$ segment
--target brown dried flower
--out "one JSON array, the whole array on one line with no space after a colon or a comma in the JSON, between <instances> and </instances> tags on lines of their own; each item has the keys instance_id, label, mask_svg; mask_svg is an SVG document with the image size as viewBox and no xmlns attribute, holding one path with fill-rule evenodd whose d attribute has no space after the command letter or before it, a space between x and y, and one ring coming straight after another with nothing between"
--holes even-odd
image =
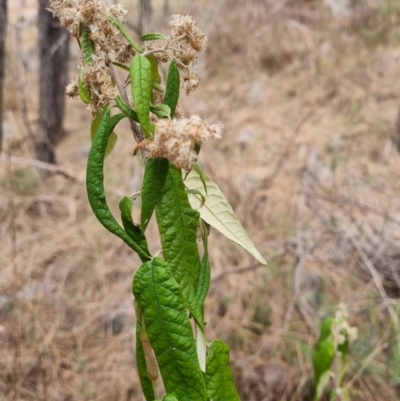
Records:
<instances>
[{"instance_id":1,"label":"brown dried flower","mask_svg":"<svg viewBox=\"0 0 400 401\"><path fill-rule=\"evenodd\" d=\"M218 124L209 125L197 115L187 118L167 120L169 119L159 120L156 125L154 138L147 146L151 157L156 158L160 158L164 157L168 159L178 168L189 170L193 167L197 160L196 145L201 145L206 141L210 139L220 139L222 132L222 126Z\"/></svg>"}]
</instances>

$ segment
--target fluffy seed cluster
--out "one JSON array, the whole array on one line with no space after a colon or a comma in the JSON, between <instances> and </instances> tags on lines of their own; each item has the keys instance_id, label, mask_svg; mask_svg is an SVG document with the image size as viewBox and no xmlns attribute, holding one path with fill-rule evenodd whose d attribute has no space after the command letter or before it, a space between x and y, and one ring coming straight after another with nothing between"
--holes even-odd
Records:
<instances>
[{"instance_id":1,"label":"fluffy seed cluster","mask_svg":"<svg viewBox=\"0 0 400 401\"><path fill-rule=\"evenodd\" d=\"M113 54L118 62L126 63L134 56L135 52L131 45L126 44L119 32L108 19L112 15L122 22L125 18L127 12L122 5L116 4L108 6L100 0L50 0L50 9L60 20L62 26L70 30L71 34L79 39L83 26L87 26L90 31L89 37L94 46L93 62L88 64L83 58L78 68L80 69L80 79L82 83L87 89L90 94L90 102L87 108L93 113L107 106L112 98L116 96L116 90L108 69L109 55ZM76 79L66 87L67 96L74 97L78 96L78 87Z\"/></svg>"},{"instance_id":2,"label":"fluffy seed cluster","mask_svg":"<svg viewBox=\"0 0 400 401\"><path fill-rule=\"evenodd\" d=\"M165 157L178 168L189 170L193 168L197 160L199 147L206 141L210 139L220 139L222 132L222 127L219 123L210 125L196 115L189 118L175 119L170 120L166 119L157 121L154 138L147 146L151 157L156 158L160 158Z\"/></svg>"}]
</instances>

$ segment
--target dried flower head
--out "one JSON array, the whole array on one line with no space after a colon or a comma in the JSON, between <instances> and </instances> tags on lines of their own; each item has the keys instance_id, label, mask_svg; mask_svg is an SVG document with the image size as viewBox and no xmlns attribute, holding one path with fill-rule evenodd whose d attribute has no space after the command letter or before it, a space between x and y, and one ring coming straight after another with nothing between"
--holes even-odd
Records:
<instances>
[{"instance_id":1,"label":"dried flower head","mask_svg":"<svg viewBox=\"0 0 400 401\"><path fill-rule=\"evenodd\" d=\"M198 87L199 83L199 79L197 75L192 73L187 76L186 75L183 79L183 86L185 90L187 95L188 95Z\"/></svg>"},{"instance_id":2,"label":"dried flower head","mask_svg":"<svg viewBox=\"0 0 400 401\"><path fill-rule=\"evenodd\" d=\"M178 168L189 170L193 167L197 160L197 155L196 148L201 145L206 141L210 139L220 139L222 132L222 126L218 124L209 125L197 115L187 118L167 120L169 119L159 120L156 125L154 139L148 145L148 149L151 157L158 158L164 157L168 159Z\"/></svg>"},{"instance_id":3,"label":"dried flower head","mask_svg":"<svg viewBox=\"0 0 400 401\"><path fill-rule=\"evenodd\" d=\"M72 80L65 88L65 92L69 98L74 98L78 97L79 93L77 81L76 80Z\"/></svg>"}]
</instances>

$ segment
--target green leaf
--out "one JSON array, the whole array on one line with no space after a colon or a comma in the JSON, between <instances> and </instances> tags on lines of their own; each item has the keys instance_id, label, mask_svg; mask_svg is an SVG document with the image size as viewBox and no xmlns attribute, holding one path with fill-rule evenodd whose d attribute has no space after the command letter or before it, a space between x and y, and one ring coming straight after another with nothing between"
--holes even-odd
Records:
<instances>
[{"instance_id":1,"label":"green leaf","mask_svg":"<svg viewBox=\"0 0 400 401\"><path fill-rule=\"evenodd\" d=\"M142 53L144 50L135 42L121 23L114 15L110 14L109 15L109 19L112 24L118 29L121 34L132 46L137 52Z\"/></svg>"},{"instance_id":2,"label":"green leaf","mask_svg":"<svg viewBox=\"0 0 400 401\"><path fill-rule=\"evenodd\" d=\"M86 183L89 202L96 217L106 229L118 236L129 246L146 260L150 260L150 255L143 255L143 248L136 242L125 232L112 215L106 202L104 187L104 163L105 153L109 137L117 124L125 115L119 114L110 118L110 109L105 109L103 113L89 153L86 176Z\"/></svg>"},{"instance_id":3,"label":"green leaf","mask_svg":"<svg viewBox=\"0 0 400 401\"><path fill-rule=\"evenodd\" d=\"M178 399L174 396L170 394L166 394L163 398L163 401L178 401Z\"/></svg>"},{"instance_id":4,"label":"green leaf","mask_svg":"<svg viewBox=\"0 0 400 401\"><path fill-rule=\"evenodd\" d=\"M205 198L201 192L195 189L186 189L185 193L186 192L189 195L195 195L201 198L201 202L199 208L200 208L204 205L205 201Z\"/></svg>"},{"instance_id":5,"label":"green leaf","mask_svg":"<svg viewBox=\"0 0 400 401\"><path fill-rule=\"evenodd\" d=\"M102 113L98 112L95 115L94 119L92 120L91 129L91 137L93 143L94 138L99 127L100 122L102 117ZM106 157L111 153L115 146L118 138L114 131L109 136L105 152L105 157Z\"/></svg>"},{"instance_id":6,"label":"green leaf","mask_svg":"<svg viewBox=\"0 0 400 401\"><path fill-rule=\"evenodd\" d=\"M121 211L121 217L124 228L127 234L138 244L141 249L141 253L138 252L139 256L143 262L147 261L150 254L145 236L143 235L140 227L133 222L131 214L132 212L132 200L128 197L124 197L120 202L119 207Z\"/></svg>"},{"instance_id":7,"label":"green leaf","mask_svg":"<svg viewBox=\"0 0 400 401\"><path fill-rule=\"evenodd\" d=\"M152 84L152 88L160 92L164 92L164 89L162 85L158 84L153 81Z\"/></svg>"},{"instance_id":8,"label":"green leaf","mask_svg":"<svg viewBox=\"0 0 400 401\"><path fill-rule=\"evenodd\" d=\"M151 262L147 262L141 266L135 276L133 284L133 292L139 306L142 311L148 336L156 356L167 394L173 395L181 401L205 401L206 393L204 379L198 363L195 345L191 325L186 313L184 301L179 287L172 274L169 264L159 258L154 258Z\"/></svg>"},{"instance_id":9,"label":"green leaf","mask_svg":"<svg viewBox=\"0 0 400 401\"><path fill-rule=\"evenodd\" d=\"M156 215L160 233L163 252L166 260L170 265L173 274L181 289L187 303L188 308L202 328L204 324L202 317L202 308L195 295L194 288L198 282L200 271L200 262L197 244L197 229L199 222L199 213L191 208L188 199L183 182L181 171L170 164L169 169L164 188L164 193L162 198L156 209Z\"/></svg>"},{"instance_id":10,"label":"green leaf","mask_svg":"<svg viewBox=\"0 0 400 401\"><path fill-rule=\"evenodd\" d=\"M202 193L205 198L205 204L200 208L201 202L197 196L189 195L189 200L192 207L200 212L200 217L210 225L222 233L229 239L237 243L250 253L261 263L265 265L267 264L264 258L258 251L243 227L223 194L217 185L204 173L202 179L196 170L192 169L185 181L185 184L188 189L194 189ZM206 193L203 182L205 182L207 189Z\"/></svg>"},{"instance_id":11,"label":"green leaf","mask_svg":"<svg viewBox=\"0 0 400 401\"><path fill-rule=\"evenodd\" d=\"M150 109L152 85L152 74L150 61L147 58L137 54L133 59L131 64L130 71L132 94L135 104L137 115L142 129L146 136L149 137L153 130L149 115Z\"/></svg>"},{"instance_id":12,"label":"green leaf","mask_svg":"<svg viewBox=\"0 0 400 401\"><path fill-rule=\"evenodd\" d=\"M161 83L161 76L159 73L158 67L158 63L157 59L154 54L151 54L145 57L150 61L151 66L152 78L153 82L159 84Z\"/></svg>"},{"instance_id":13,"label":"green leaf","mask_svg":"<svg viewBox=\"0 0 400 401\"><path fill-rule=\"evenodd\" d=\"M197 172L202 183L206 194L207 194L206 176L204 172L203 172L198 164L195 164L194 168L196 172Z\"/></svg>"},{"instance_id":14,"label":"green leaf","mask_svg":"<svg viewBox=\"0 0 400 401\"><path fill-rule=\"evenodd\" d=\"M211 345L210 354L207 360L205 380L206 381L207 395L207 399L212 399L214 401L240 401L233 379L233 377L229 363L229 347L220 340L214 340Z\"/></svg>"},{"instance_id":15,"label":"green leaf","mask_svg":"<svg viewBox=\"0 0 400 401\"><path fill-rule=\"evenodd\" d=\"M159 105L151 105L150 107L150 111L156 115L159 119L168 118L170 118L171 110L169 106L161 104L157 104Z\"/></svg>"},{"instance_id":16,"label":"green leaf","mask_svg":"<svg viewBox=\"0 0 400 401\"><path fill-rule=\"evenodd\" d=\"M153 384L148 375L147 371L147 367L144 349L142 344L141 337L143 330L141 323L138 321L136 324L136 362L139 378L144 395L147 401L153 401L155 398L155 396Z\"/></svg>"},{"instance_id":17,"label":"green leaf","mask_svg":"<svg viewBox=\"0 0 400 401\"><path fill-rule=\"evenodd\" d=\"M137 114L133 109L133 108L128 105L124 102L120 96L116 96L115 100L117 105L122 112L127 116L137 122L139 122Z\"/></svg>"},{"instance_id":18,"label":"green leaf","mask_svg":"<svg viewBox=\"0 0 400 401\"><path fill-rule=\"evenodd\" d=\"M91 33L90 29L88 25L84 24L82 29L82 33L80 37L81 46L81 50L86 64L91 65L95 64L94 63L93 56L95 53L95 47L94 43L90 38L90 33Z\"/></svg>"},{"instance_id":19,"label":"green leaf","mask_svg":"<svg viewBox=\"0 0 400 401\"><path fill-rule=\"evenodd\" d=\"M205 333L203 328L201 328L195 321L196 339L196 348L199 361L199 364L201 369L205 374L206 370L206 363L207 349L207 345Z\"/></svg>"},{"instance_id":20,"label":"green leaf","mask_svg":"<svg viewBox=\"0 0 400 401\"><path fill-rule=\"evenodd\" d=\"M208 250L208 234L207 229L203 221L201 219L200 224L204 251L203 256L201 263L199 278L196 286L195 291L198 301L202 306L202 310L207 295L209 290L211 278L211 273L209 257Z\"/></svg>"},{"instance_id":21,"label":"green leaf","mask_svg":"<svg viewBox=\"0 0 400 401\"><path fill-rule=\"evenodd\" d=\"M158 39L164 40L168 40L168 37L163 34L159 33L149 33L142 35L140 39L142 40L140 41L145 41L160 40Z\"/></svg>"},{"instance_id":22,"label":"green leaf","mask_svg":"<svg viewBox=\"0 0 400 401\"><path fill-rule=\"evenodd\" d=\"M81 99L85 104L89 104L89 103L91 99L91 95L88 87L87 84L83 83L81 79L81 71L78 78L78 92Z\"/></svg>"},{"instance_id":23,"label":"green leaf","mask_svg":"<svg viewBox=\"0 0 400 401\"><path fill-rule=\"evenodd\" d=\"M180 92L180 77L178 68L173 60L171 62L169 68L166 86L166 91L163 103L169 106L171 110L171 117L173 117L177 106Z\"/></svg>"},{"instance_id":24,"label":"green leaf","mask_svg":"<svg viewBox=\"0 0 400 401\"><path fill-rule=\"evenodd\" d=\"M141 195L142 204L141 213L141 229L144 234L146 229L155 208L162 198L167 175L168 174L169 160L164 158L158 159L149 158L146 163Z\"/></svg>"},{"instance_id":25,"label":"green leaf","mask_svg":"<svg viewBox=\"0 0 400 401\"><path fill-rule=\"evenodd\" d=\"M129 67L124 65L124 64L114 61L113 60L112 64L122 69L123 69L128 72L130 71Z\"/></svg>"},{"instance_id":26,"label":"green leaf","mask_svg":"<svg viewBox=\"0 0 400 401\"><path fill-rule=\"evenodd\" d=\"M314 378L316 390L314 398L316 401L321 397L330 379L330 371L335 355L335 345L331 335L331 329L334 322L334 318L326 318L321 325L320 337L314 348L313 360Z\"/></svg>"}]
</instances>

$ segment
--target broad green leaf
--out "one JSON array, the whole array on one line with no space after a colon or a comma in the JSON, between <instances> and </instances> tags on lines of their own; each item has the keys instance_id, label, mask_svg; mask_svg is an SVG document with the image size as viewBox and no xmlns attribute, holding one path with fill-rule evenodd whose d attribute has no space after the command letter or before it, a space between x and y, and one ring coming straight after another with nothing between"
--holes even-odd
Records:
<instances>
[{"instance_id":1,"label":"broad green leaf","mask_svg":"<svg viewBox=\"0 0 400 401\"><path fill-rule=\"evenodd\" d=\"M154 258L151 262L147 262L141 266L135 276L133 283L133 293L140 308L142 310L147 333L156 356L167 394L174 395L179 401L204 401L206 397L205 383L198 362L195 343L190 322L187 316L184 300L179 286L173 276L169 264L160 258Z\"/></svg>"},{"instance_id":2,"label":"broad green leaf","mask_svg":"<svg viewBox=\"0 0 400 401\"><path fill-rule=\"evenodd\" d=\"M121 211L121 217L124 229L129 236L138 244L141 249L141 253L137 252L142 261L143 262L147 261L150 254L145 236L143 235L140 227L133 222L131 212L132 214L132 200L128 197L124 197L120 202L119 207Z\"/></svg>"},{"instance_id":3,"label":"broad green leaf","mask_svg":"<svg viewBox=\"0 0 400 401\"><path fill-rule=\"evenodd\" d=\"M178 68L173 60L171 62L169 68L166 86L166 91L163 103L169 106L171 110L171 118L173 117L177 106L180 92L180 77Z\"/></svg>"},{"instance_id":4,"label":"broad green leaf","mask_svg":"<svg viewBox=\"0 0 400 401\"><path fill-rule=\"evenodd\" d=\"M164 192L161 200L156 209L156 215L160 233L163 252L166 260L170 265L173 274L181 289L187 303L188 308L199 324L203 327L202 310L201 305L195 295L194 285L198 282L200 271L200 263L197 245L197 229L199 222L199 213L191 208L183 183L181 171L170 164L164 188Z\"/></svg>"},{"instance_id":5,"label":"broad green leaf","mask_svg":"<svg viewBox=\"0 0 400 401\"><path fill-rule=\"evenodd\" d=\"M147 371L147 367L144 349L141 339L141 334L143 330L140 322L138 321L136 324L136 363L139 377L141 385L146 401L153 401L155 398L155 396L153 384L148 375Z\"/></svg>"},{"instance_id":6,"label":"broad green leaf","mask_svg":"<svg viewBox=\"0 0 400 401\"><path fill-rule=\"evenodd\" d=\"M94 63L93 56L95 53L95 47L94 43L90 38L90 33L91 33L90 29L88 25L84 24L82 29L82 33L80 37L81 49L84 59L86 64L91 65L95 64Z\"/></svg>"},{"instance_id":7,"label":"broad green leaf","mask_svg":"<svg viewBox=\"0 0 400 401\"><path fill-rule=\"evenodd\" d=\"M117 105L122 112L127 116L137 122L139 122L137 114L133 109L133 108L128 105L124 102L120 96L116 96L115 100Z\"/></svg>"},{"instance_id":8,"label":"broad green leaf","mask_svg":"<svg viewBox=\"0 0 400 401\"><path fill-rule=\"evenodd\" d=\"M159 84L161 83L161 76L159 73L158 67L158 63L157 59L154 54L151 54L145 57L150 61L151 66L152 78L152 80L153 82Z\"/></svg>"},{"instance_id":9,"label":"broad green leaf","mask_svg":"<svg viewBox=\"0 0 400 401\"><path fill-rule=\"evenodd\" d=\"M141 211L141 229L144 234L146 229L155 208L162 198L167 175L168 174L169 160L164 158L158 159L149 158L146 163L141 195L142 204Z\"/></svg>"},{"instance_id":10,"label":"broad green leaf","mask_svg":"<svg viewBox=\"0 0 400 401\"><path fill-rule=\"evenodd\" d=\"M105 109L103 113L89 153L86 176L86 183L89 202L94 213L97 218L105 228L119 237L129 246L135 251L140 254L148 260L150 259L150 255L143 255L143 248L136 242L125 232L112 215L106 201L104 187L104 163L105 153L109 137L117 124L125 115L119 114L110 118L110 109Z\"/></svg>"},{"instance_id":11,"label":"broad green leaf","mask_svg":"<svg viewBox=\"0 0 400 401\"><path fill-rule=\"evenodd\" d=\"M81 71L78 78L78 92L81 99L85 104L89 104L89 103L91 99L91 95L88 87L87 84L83 83L81 79Z\"/></svg>"},{"instance_id":12,"label":"broad green leaf","mask_svg":"<svg viewBox=\"0 0 400 401\"><path fill-rule=\"evenodd\" d=\"M98 112L97 112L93 120L92 119L91 130L91 137L93 143L94 138L99 127L102 116L102 113ZM108 139L107 146L105 152L105 157L106 157L111 153L115 146L118 138L118 137L113 130Z\"/></svg>"},{"instance_id":13,"label":"broad green leaf","mask_svg":"<svg viewBox=\"0 0 400 401\"><path fill-rule=\"evenodd\" d=\"M205 204L201 207L201 199L195 195L189 195L189 200L192 207L200 212L200 216L203 220L226 236L229 239L237 243L250 253L261 263L267 265L266 261L258 251L243 227L223 194L219 188L207 175L203 173L203 177L200 177L199 173L193 168L185 180L185 184L188 189L194 189L202 193L205 198ZM203 182L205 182L207 189L206 193Z\"/></svg>"},{"instance_id":14,"label":"broad green leaf","mask_svg":"<svg viewBox=\"0 0 400 401\"><path fill-rule=\"evenodd\" d=\"M149 33L142 35L140 39L142 40L140 41L145 41L160 40L158 39L164 40L168 40L168 37L163 34L159 33Z\"/></svg>"},{"instance_id":15,"label":"broad green leaf","mask_svg":"<svg viewBox=\"0 0 400 401\"><path fill-rule=\"evenodd\" d=\"M210 354L207 360L205 377L207 392L207 399L211 399L214 401L240 401L233 379L233 377L229 363L229 347L220 340L216 340L211 343Z\"/></svg>"},{"instance_id":16,"label":"broad green leaf","mask_svg":"<svg viewBox=\"0 0 400 401\"><path fill-rule=\"evenodd\" d=\"M320 398L326 386L329 382L330 375L330 371L335 355L335 345L331 335L331 331L334 320L333 318L326 318L321 325L320 337L314 348L313 361L314 379L316 390L314 398L316 400Z\"/></svg>"},{"instance_id":17,"label":"broad green leaf","mask_svg":"<svg viewBox=\"0 0 400 401\"><path fill-rule=\"evenodd\" d=\"M128 42L137 52L142 53L144 50L134 41L125 28L121 23L114 15L110 14L109 15L109 19L112 24L118 29L121 34Z\"/></svg>"},{"instance_id":18,"label":"broad green leaf","mask_svg":"<svg viewBox=\"0 0 400 401\"><path fill-rule=\"evenodd\" d=\"M159 104L157 105L151 105L150 107L150 111L156 115L159 119L170 118L171 110L169 107L169 106L163 104Z\"/></svg>"},{"instance_id":19,"label":"broad green leaf","mask_svg":"<svg viewBox=\"0 0 400 401\"><path fill-rule=\"evenodd\" d=\"M133 59L131 64L130 71L132 94L135 103L136 111L141 127L146 137L150 136L153 130L153 126L150 122L150 115L149 117L151 99L152 85L152 74L150 61L147 58L137 54Z\"/></svg>"}]
</instances>

